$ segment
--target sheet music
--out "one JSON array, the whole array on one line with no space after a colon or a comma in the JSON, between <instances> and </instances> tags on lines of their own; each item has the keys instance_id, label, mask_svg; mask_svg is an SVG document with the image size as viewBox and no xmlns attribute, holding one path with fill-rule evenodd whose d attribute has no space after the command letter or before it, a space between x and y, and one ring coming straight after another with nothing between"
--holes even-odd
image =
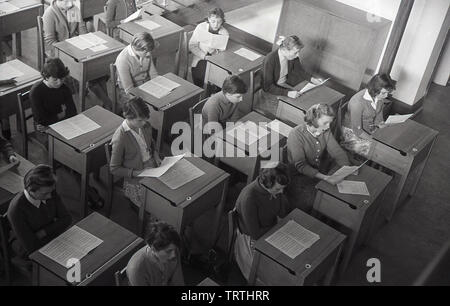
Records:
<instances>
[{"instance_id":1,"label":"sheet music","mask_svg":"<svg viewBox=\"0 0 450 306\"><path fill-rule=\"evenodd\" d=\"M251 121L246 121L246 122L235 127L226 133L233 138L237 138L241 143L245 143L246 145L250 145L257 141L263 137L269 134L266 128L257 125Z\"/></svg>"},{"instance_id":2,"label":"sheet music","mask_svg":"<svg viewBox=\"0 0 450 306\"><path fill-rule=\"evenodd\" d=\"M156 29L160 27L161 27L161 25L152 21L153 20L144 19L146 20L136 21L135 23L151 31Z\"/></svg>"},{"instance_id":3,"label":"sheet music","mask_svg":"<svg viewBox=\"0 0 450 306\"><path fill-rule=\"evenodd\" d=\"M313 245L317 241L320 239L320 236L308 230L293 220L289 220L287 223L266 239L267 242L291 258L295 258L305 250Z\"/></svg>"},{"instance_id":4,"label":"sheet music","mask_svg":"<svg viewBox=\"0 0 450 306\"><path fill-rule=\"evenodd\" d=\"M40 249L39 252L65 267L69 259L74 258L80 260L90 252L101 244L104 241L75 225Z\"/></svg>"},{"instance_id":5,"label":"sheet music","mask_svg":"<svg viewBox=\"0 0 450 306\"><path fill-rule=\"evenodd\" d=\"M178 161L184 157L184 154L179 155L170 157L165 157L160 166L156 168L151 168L145 169L142 173L137 176L142 177L159 177L165 173Z\"/></svg>"},{"instance_id":6,"label":"sheet music","mask_svg":"<svg viewBox=\"0 0 450 306\"><path fill-rule=\"evenodd\" d=\"M23 76L24 74L19 70L12 66L10 63L6 62L7 63L0 64L0 80L7 80Z\"/></svg>"},{"instance_id":7,"label":"sheet music","mask_svg":"<svg viewBox=\"0 0 450 306\"><path fill-rule=\"evenodd\" d=\"M87 33L89 34L85 34L66 39L66 43L67 42L71 44L81 50L83 50L107 43L108 42L104 40L93 33Z\"/></svg>"},{"instance_id":8,"label":"sheet music","mask_svg":"<svg viewBox=\"0 0 450 306\"><path fill-rule=\"evenodd\" d=\"M144 10L140 9L138 10L137 11L126 18L120 21L120 23L125 23L133 21L139 19L142 15L142 11Z\"/></svg>"},{"instance_id":9,"label":"sheet music","mask_svg":"<svg viewBox=\"0 0 450 306\"><path fill-rule=\"evenodd\" d=\"M355 181L349 181L345 180L337 184L338 191L341 193L348 194L352 194L370 196L370 195L369 191L365 182Z\"/></svg>"},{"instance_id":10,"label":"sheet music","mask_svg":"<svg viewBox=\"0 0 450 306\"><path fill-rule=\"evenodd\" d=\"M188 183L205 174L202 170L197 167L187 160L185 159L181 159L163 175L158 179L171 189L177 189L182 186Z\"/></svg>"},{"instance_id":11,"label":"sheet music","mask_svg":"<svg viewBox=\"0 0 450 306\"><path fill-rule=\"evenodd\" d=\"M8 2L0 2L0 15L3 15L8 13L13 12L19 9L20 8Z\"/></svg>"},{"instance_id":12,"label":"sheet music","mask_svg":"<svg viewBox=\"0 0 450 306\"><path fill-rule=\"evenodd\" d=\"M23 191L24 187L23 181L23 177L13 172L8 170L0 174L0 187L8 191L13 194Z\"/></svg>"},{"instance_id":13,"label":"sheet music","mask_svg":"<svg viewBox=\"0 0 450 306\"><path fill-rule=\"evenodd\" d=\"M140 89L146 92L159 99L167 95L175 88L181 85L179 84L174 82L162 76L159 76L139 86Z\"/></svg>"},{"instance_id":14,"label":"sheet music","mask_svg":"<svg viewBox=\"0 0 450 306\"><path fill-rule=\"evenodd\" d=\"M102 44L102 45L95 46L90 48L89 49L94 52L98 52L103 51L108 49L108 47Z\"/></svg>"},{"instance_id":15,"label":"sheet music","mask_svg":"<svg viewBox=\"0 0 450 306\"><path fill-rule=\"evenodd\" d=\"M71 139L87 133L100 128L100 126L94 121L83 114L78 114L78 115L51 125L50 126L53 130L60 134L67 139Z\"/></svg>"},{"instance_id":16,"label":"sheet music","mask_svg":"<svg viewBox=\"0 0 450 306\"><path fill-rule=\"evenodd\" d=\"M343 180L349 175L353 173L361 167L362 165L360 166L343 166L330 176L329 179L332 180L342 181Z\"/></svg>"},{"instance_id":17,"label":"sheet music","mask_svg":"<svg viewBox=\"0 0 450 306\"><path fill-rule=\"evenodd\" d=\"M163 76L157 76L157 77L152 79L151 81L164 88L170 91L180 86L181 85Z\"/></svg>"},{"instance_id":18,"label":"sheet music","mask_svg":"<svg viewBox=\"0 0 450 306\"><path fill-rule=\"evenodd\" d=\"M390 115L385 122L385 124L396 124L405 122L406 120L410 118L413 114L406 114L404 115Z\"/></svg>"},{"instance_id":19,"label":"sheet music","mask_svg":"<svg viewBox=\"0 0 450 306\"><path fill-rule=\"evenodd\" d=\"M290 136L289 135L289 134L293 128L286 124L282 122L277 119L275 119L268 124L267 127L276 132L286 137Z\"/></svg>"},{"instance_id":20,"label":"sheet music","mask_svg":"<svg viewBox=\"0 0 450 306\"><path fill-rule=\"evenodd\" d=\"M298 92L301 94L302 94L310 90L322 85L330 79L329 77L328 79L326 79L320 83L318 84L314 84L310 82L309 82Z\"/></svg>"},{"instance_id":21,"label":"sheet music","mask_svg":"<svg viewBox=\"0 0 450 306\"><path fill-rule=\"evenodd\" d=\"M262 56L248 49L244 48L240 48L240 49L234 52L234 53L243 57L251 61L253 61Z\"/></svg>"}]
</instances>

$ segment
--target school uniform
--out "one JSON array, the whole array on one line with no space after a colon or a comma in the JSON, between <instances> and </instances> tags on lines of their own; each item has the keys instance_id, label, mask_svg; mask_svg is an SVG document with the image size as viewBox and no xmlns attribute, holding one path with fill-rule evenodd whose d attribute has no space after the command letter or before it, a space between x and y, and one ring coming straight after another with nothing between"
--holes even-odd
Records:
<instances>
[{"instance_id":1,"label":"school uniform","mask_svg":"<svg viewBox=\"0 0 450 306\"><path fill-rule=\"evenodd\" d=\"M119 25L121 20L125 19L132 14L137 11L136 5L134 0L108 0L106 4L106 11L105 20L107 28L114 28ZM114 37L118 36L118 32L117 29L114 29Z\"/></svg>"},{"instance_id":2,"label":"school uniform","mask_svg":"<svg viewBox=\"0 0 450 306\"><path fill-rule=\"evenodd\" d=\"M210 122L219 122L224 128L227 121L234 121L230 119L234 116L238 105L231 102L226 98L224 93L221 91L214 94L208 99L204 105L202 110L202 114L203 124Z\"/></svg>"},{"instance_id":3,"label":"school uniform","mask_svg":"<svg viewBox=\"0 0 450 306\"><path fill-rule=\"evenodd\" d=\"M307 128L307 124L303 124L296 127L289 133L287 143L288 157L288 161L290 168L292 181L288 188L287 192L290 203L296 207L308 212L311 210L315 196L315 186L320 180L314 177L319 172L326 174L333 166L330 165L330 161L325 153L330 157L333 163L340 167L346 165L350 165L348 158L345 152L338 144L330 130L328 130L316 137L311 134Z\"/></svg>"}]
</instances>

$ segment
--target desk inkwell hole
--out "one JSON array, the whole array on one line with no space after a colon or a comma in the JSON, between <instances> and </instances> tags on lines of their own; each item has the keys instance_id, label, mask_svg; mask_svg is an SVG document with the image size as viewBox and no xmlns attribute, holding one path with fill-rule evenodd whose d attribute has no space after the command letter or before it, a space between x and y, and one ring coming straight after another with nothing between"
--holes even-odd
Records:
<instances>
[{"instance_id":1,"label":"desk inkwell hole","mask_svg":"<svg viewBox=\"0 0 450 306\"><path fill-rule=\"evenodd\" d=\"M238 69L239 72L243 72L244 70L241 68Z\"/></svg>"},{"instance_id":2,"label":"desk inkwell hole","mask_svg":"<svg viewBox=\"0 0 450 306\"><path fill-rule=\"evenodd\" d=\"M187 198L186 196L186 200L189 201L192 199L189 195Z\"/></svg>"},{"instance_id":3,"label":"desk inkwell hole","mask_svg":"<svg viewBox=\"0 0 450 306\"><path fill-rule=\"evenodd\" d=\"M311 267L311 265L309 264L305 264L305 268L308 269L312 268Z\"/></svg>"}]
</instances>

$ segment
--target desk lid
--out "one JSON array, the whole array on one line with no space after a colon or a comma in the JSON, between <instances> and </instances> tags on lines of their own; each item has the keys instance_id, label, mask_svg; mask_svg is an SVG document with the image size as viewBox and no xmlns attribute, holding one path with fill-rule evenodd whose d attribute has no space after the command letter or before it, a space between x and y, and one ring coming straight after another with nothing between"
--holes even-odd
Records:
<instances>
[{"instance_id":1,"label":"desk lid","mask_svg":"<svg viewBox=\"0 0 450 306\"><path fill-rule=\"evenodd\" d=\"M91 147L95 147L98 143L103 141L103 140L111 137L115 131L122 123L124 119L121 117L101 107L97 105L89 109L82 112L83 114L97 123L101 127L97 129L82 135L76 137L71 139L67 139L55 131L50 127L46 132L61 141L67 144L72 147L76 150L81 152Z\"/></svg>"},{"instance_id":2,"label":"desk lid","mask_svg":"<svg viewBox=\"0 0 450 306\"><path fill-rule=\"evenodd\" d=\"M141 32L149 32L155 40L157 40L171 34L183 31L183 28L169 20L161 16L157 15L142 14L142 19L139 20L145 19L150 20L160 25L160 27L150 31L150 30L134 22L125 23L118 25L118 28L132 35Z\"/></svg>"},{"instance_id":3,"label":"desk lid","mask_svg":"<svg viewBox=\"0 0 450 306\"><path fill-rule=\"evenodd\" d=\"M150 105L158 110L163 110L167 108L171 107L188 99L203 92L203 89L195 85L172 73L168 73L163 76L181 85L175 89L167 95L159 99L143 90L138 87L132 88L130 91L133 95L141 98Z\"/></svg>"},{"instance_id":4,"label":"desk lid","mask_svg":"<svg viewBox=\"0 0 450 306\"><path fill-rule=\"evenodd\" d=\"M221 176L229 176L226 172L202 159L198 157L183 157L204 172L205 174L182 186L175 190L172 190L157 178L148 177L143 179L140 181L143 186L149 189L177 206L186 201L188 197L193 198L195 194L212 183Z\"/></svg>"},{"instance_id":5,"label":"desk lid","mask_svg":"<svg viewBox=\"0 0 450 306\"><path fill-rule=\"evenodd\" d=\"M415 155L423 149L431 140L437 136L438 132L413 120L409 119L404 122L397 124L385 126L385 128L377 129L373 135L374 139L405 154Z\"/></svg>"},{"instance_id":6,"label":"desk lid","mask_svg":"<svg viewBox=\"0 0 450 306\"><path fill-rule=\"evenodd\" d=\"M353 207L359 209L363 208L367 209L378 197L383 191L391 180L392 177L369 166L363 165L359 170L358 176L350 175L344 180L365 182L369 192L370 196L357 195L351 194L344 194L339 192L337 186L334 186L322 180L316 185L316 188L328 194L349 204Z\"/></svg>"},{"instance_id":7,"label":"desk lid","mask_svg":"<svg viewBox=\"0 0 450 306\"><path fill-rule=\"evenodd\" d=\"M4 95L11 91L19 88L22 86L31 82L35 82L41 78L40 72L34 69L21 61L16 59L0 64L0 77L5 79L8 77L1 75L2 65L8 65L24 74L16 78L16 84L0 85L0 96Z\"/></svg>"},{"instance_id":8,"label":"desk lid","mask_svg":"<svg viewBox=\"0 0 450 306\"><path fill-rule=\"evenodd\" d=\"M342 234L325 224L298 209L294 209L289 215L284 218L275 226L260 238L257 241L255 245L256 249L262 253L294 273L298 275L309 269L313 270L315 268L331 253L332 253L346 237ZM315 242L312 246L293 259L283 253L270 244L265 239L267 238L289 221L289 220L293 220L307 229L320 236L319 240Z\"/></svg>"}]
</instances>

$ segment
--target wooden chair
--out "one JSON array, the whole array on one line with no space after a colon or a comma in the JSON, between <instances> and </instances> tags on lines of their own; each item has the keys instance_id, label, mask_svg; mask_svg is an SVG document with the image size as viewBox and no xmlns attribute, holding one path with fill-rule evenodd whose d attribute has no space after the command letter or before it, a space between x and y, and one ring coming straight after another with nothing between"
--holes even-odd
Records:
<instances>
[{"instance_id":1,"label":"wooden chair","mask_svg":"<svg viewBox=\"0 0 450 306\"><path fill-rule=\"evenodd\" d=\"M450 240L446 243L445 243L438 253L433 259L426 267L415 282L414 286L450 286L450 273L449 275L450 267Z\"/></svg>"},{"instance_id":2,"label":"wooden chair","mask_svg":"<svg viewBox=\"0 0 450 306\"><path fill-rule=\"evenodd\" d=\"M186 80L188 79L191 61L191 54L189 50L189 40L191 39L193 32L195 28L193 25L185 25L187 26L183 26L184 30L182 38L182 48L181 53L179 52L176 54L180 54L179 56L183 55L184 65L184 66L180 65L179 64L180 68L178 72L178 75Z\"/></svg>"},{"instance_id":3,"label":"wooden chair","mask_svg":"<svg viewBox=\"0 0 450 306\"><path fill-rule=\"evenodd\" d=\"M251 110L254 110L254 106L256 101L256 95L262 87L262 70L263 69L259 68L258 69L250 72L250 87L252 95L251 98Z\"/></svg>"},{"instance_id":4,"label":"wooden chair","mask_svg":"<svg viewBox=\"0 0 450 306\"><path fill-rule=\"evenodd\" d=\"M338 142L341 140L342 134L342 126L344 119L346 112L347 114L348 106L348 101L345 102L341 101L339 106L338 109L336 121L334 129L332 126L332 130L335 137Z\"/></svg>"},{"instance_id":5,"label":"wooden chair","mask_svg":"<svg viewBox=\"0 0 450 306\"><path fill-rule=\"evenodd\" d=\"M107 6L104 6L104 11L101 13L95 15L94 18L95 28L97 31L101 31L108 35L112 37L112 31L113 29L107 26L106 17Z\"/></svg>"},{"instance_id":6,"label":"wooden chair","mask_svg":"<svg viewBox=\"0 0 450 306\"><path fill-rule=\"evenodd\" d=\"M203 144L205 137L203 134L203 123L201 119L200 122L195 122L195 114L201 114L204 105L208 99L209 98L205 98L194 105L193 107L189 108L189 118L191 134L191 152L194 153L195 142L195 137L193 136L197 133L194 133L198 130L201 130L201 148L203 148Z\"/></svg>"},{"instance_id":7,"label":"wooden chair","mask_svg":"<svg viewBox=\"0 0 450 306\"><path fill-rule=\"evenodd\" d=\"M38 53L37 51L38 57L38 66L39 70L42 70L43 66L44 65L46 56L45 51L45 45L43 27L43 20L42 16L37 16L37 20L38 38Z\"/></svg>"},{"instance_id":8,"label":"wooden chair","mask_svg":"<svg viewBox=\"0 0 450 306\"><path fill-rule=\"evenodd\" d=\"M29 91L24 93L20 93L17 95L18 99L18 122L20 125L22 145L22 153L25 158L28 159L28 141L31 140L39 146L44 150L47 151L47 145L41 142L38 138L37 133L40 133L36 129L35 122L33 121L34 130L30 134L28 131L27 121L33 118L33 114L26 115L26 110L31 108L29 93Z\"/></svg>"},{"instance_id":9,"label":"wooden chair","mask_svg":"<svg viewBox=\"0 0 450 306\"><path fill-rule=\"evenodd\" d=\"M9 242L9 236L10 228L6 213L0 215L0 253L2 261L3 268L7 285L9 285L11 281L11 252Z\"/></svg>"},{"instance_id":10,"label":"wooden chair","mask_svg":"<svg viewBox=\"0 0 450 306\"><path fill-rule=\"evenodd\" d=\"M115 285L118 286L128 286L129 284L126 272L126 267L121 270L117 271L116 271L114 275L115 279Z\"/></svg>"},{"instance_id":11,"label":"wooden chair","mask_svg":"<svg viewBox=\"0 0 450 306\"><path fill-rule=\"evenodd\" d=\"M117 79L118 81L117 75L117 71L116 67L114 63L111 63L110 66L110 75L113 87L111 101L112 99L112 112L116 114L118 110L117 109L117 103L119 95L117 86L118 88Z\"/></svg>"}]
</instances>

